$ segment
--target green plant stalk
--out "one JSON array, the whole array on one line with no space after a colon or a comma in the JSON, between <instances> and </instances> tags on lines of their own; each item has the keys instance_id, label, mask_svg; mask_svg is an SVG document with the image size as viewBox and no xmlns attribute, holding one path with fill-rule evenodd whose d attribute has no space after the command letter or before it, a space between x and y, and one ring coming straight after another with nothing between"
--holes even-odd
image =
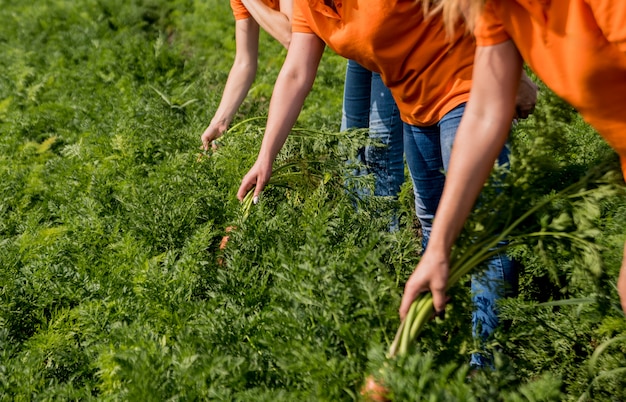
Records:
<instances>
[{"instance_id":1,"label":"green plant stalk","mask_svg":"<svg viewBox=\"0 0 626 402\"><path fill-rule=\"evenodd\" d=\"M598 359L612 344L622 342L626 342L626 335L621 336L617 336L606 341L597 347L590 358L588 368L590 375L594 375L596 368Z\"/></svg>"},{"instance_id":2,"label":"green plant stalk","mask_svg":"<svg viewBox=\"0 0 626 402\"><path fill-rule=\"evenodd\" d=\"M432 293L427 293L421 298L423 299L421 304L415 321L410 329L410 335L407 343L403 347L405 354L410 346L410 340L414 339L417 335L420 330L425 324L429 320L430 320L434 312L434 308L432 302Z\"/></svg>"},{"instance_id":3,"label":"green plant stalk","mask_svg":"<svg viewBox=\"0 0 626 402\"><path fill-rule=\"evenodd\" d=\"M397 332L393 342L390 348L389 357L395 356L402 344L406 344L410 341L409 339L410 330L404 330L406 326L413 322L415 316L420 305L419 300L416 300L410 307L406 317L401 323L400 328Z\"/></svg>"},{"instance_id":4,"label":"green plant stalk","mask_svg":"<svg viewBox=\"0 0 626 402\"><path fill-rule=\"evenodd\" d=\"M257 120L262 120L266 119L266 116L256 116L254 117L248 118L241 121L231 126L227 131L227 132L231 132L235 131L241 126Z\"/></svg>"},{"instance_id":5,"label":"green plant stalk","mask_svg":"<svg viewBox=\"0 0 626 402\"><path fill-rule=\"evenodd\" d=\"M305 170L301 171L289 171L290 168L302 167L318 165L323 168L325 162L316 160L312 161L305 161L301 160L287 162L273 169L271 177L266 186L272 186L288 188L294 188L294 183L303 184L308 184L313 183L316 185L324 181L324 174L314 171ZM255 187L252 187L246 194L242 202L242 212L243 210L242 220L246 220L249 215L253 203ZM258 118L246 119L247 122Z\"/></svg>"},{"instance_id":6,"label":"green plant stalk","mask_svg":"<svg viewBox=\"0 0 626 402\"><path fill-rule=\"evenodd\" d=\"M619 375L626 375L626 367L620 367L615 369L604 371L595 376L589 384L586 391L579 397L578 402L583 402L589 400L590 390L594 384L596 384L601 380L605 378L615 377L619 377Z\"/></svg>"},{"instance_id":7,"label":"green plant stalk","mask_svg":"<svg viewBox=\"0 0 626 402\"><path fill-rule=\"evenodd\" d=\"M242 220L245 220L248 216L250 212L251 207L253 203L254 193L255 187L254 187L248 191L245 196L242 202L242 207L243 215Z\"/></svg>"},{"instance_id":8,"label":"green plant stalk","mask_svg":"<svg viewBox=\"0 0 626 402\"><path fill-rule=\"evenodd\" d=\"M429 311L428 308L432 306L432 294L426 292L421 298L421 300L417 307L417 311L416 320L413 324L409 330L410 334L414 336L415 332L418 328L418 324L425 319L431 316L424 314Z\"/></svg>"},{"instance_id":9,"label":"green plant stalk","mask_svg":"<svg viewBox=\"0 0 626 402\"><path fill-rule=\"evenodd\" d=\"M404 332L405 334L404 327L406 326L407 320L406 318L405 320L401 321L400 325L397 331L393 341L388 352L387 357L390 358L396 355L400 340L400 336L401 337Z\"/></svg>"},{"instance_id":10,"label":"green plant stalk","mask_svg":"<svg viewBox=\"0 0 626 402\"><path fill-rule=\"evenodd\" d=\"M597 299L590 297L586 297L582 298L575 298L563 300L559 300L547 302L540 303L532 305L528 305L527 307L546 307L563 306L567 306L587 304L595 303Z\"/></svg>"}]
</instances>

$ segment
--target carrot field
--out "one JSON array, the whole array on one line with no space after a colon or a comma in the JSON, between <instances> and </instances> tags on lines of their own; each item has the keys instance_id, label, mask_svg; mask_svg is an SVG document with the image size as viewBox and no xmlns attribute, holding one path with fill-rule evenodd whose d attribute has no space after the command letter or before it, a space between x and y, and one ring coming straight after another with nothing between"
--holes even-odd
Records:
<instances>
[{"instance_id":1,"label":"carrot field","mask_svg":"<svg viewBox=\"0 0 626 402\"><path fill-rule=\"evenodd\" d=\"M511 136L512 167L504 182L491 181L457 244L456 256L470 256L481 240L517 221L508 252L520 263L519 295L500 304L503 324L486 346L495 355L495 369L469 374L469 356L478 347L471 335L468 275L452 288L445 320L430 320L405 355L386 357L400 323L398 311L403 285L420 258L420 234L410 182L405 183L398 201L359 196L345 181L366 189L373 187L372 177L352 178L354 154L369 140L363 131L339 133L345 61L327 48L313 89L295 127L274 166L276 174L257 204L246 207L235 198L241 179L254 162L261 143L272 87L287 51L263 32L257 79L217 152L200 153L200 136L216 110L235 53L234 22L227 0L0 0L0 401L360 401L359 388L370 373L388 385L393 401L626 401L626 320L615 289L626 233L626 196L617 156L570 107L542 86L535 114L515 127ZM388 222L394 208L400 215L401 230L389 234ZM229 227L234 227L225 248L219 246Z\"/></svg>"}]
</instances>

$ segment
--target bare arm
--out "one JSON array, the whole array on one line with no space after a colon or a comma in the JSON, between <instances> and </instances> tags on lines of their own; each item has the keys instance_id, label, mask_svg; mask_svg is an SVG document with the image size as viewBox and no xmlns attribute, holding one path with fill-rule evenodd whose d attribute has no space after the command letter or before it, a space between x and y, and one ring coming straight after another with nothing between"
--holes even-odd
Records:
<instances>
[{"instance_id":1,"label":"bare arm","mask_svg":"<svg viewBox=\"0 0 626 402\"><path fill-rule=\"evenodd\" d=\"M495 159L506 141L515 109L515 101L517 88L520 81L522 60L513 42L509 41L498 45L487 47L478 47L475 56L471 94L454 142L449 168L441 200L435 216L433 227L427 248L419 264L406 283L400 309L401 318L404 318L412 302L419 293L430 290L432 292L435 311L440 312L445 308L445 288L448 280L449 258L452 246L459 234L493 166Z\"/></svg>"},{"instance_id":2,"label":"bare arm","mask_svg":"<svg viewBox=\"0 0 626 402\"><path fill-rule=\"evenodd\" d=\"M252 187L256 186L254 196L258 197L271 176L272 165L276 157L298 117L306 97L311 90L324 49L324 42L314 34L294 33L286 58L276 81L270 103L269 113L265 133L257 159L253 167L244 177L237 194L238 200L243 200L246 194Z\"/></svg>"},{"instance_id":3,"label":"bare arm","mask_svg":"<svg viewBox=\"0 0 626 402\"><path fill-rule=\"evenodd\" d=\"M234 62L225 85L221 101L215 114L209 125L201 136L202 145L205 150L208 150L209 145L223 134L227 129L232 120L234 115L244 100L256 76L258 52L259 32L259 25L251 18L236 21L236 53Z\"/></svg>"},{"instance_id":4,"label":"bare arm","mask_svg":"<svg viewBox=\"0 0 626 402\"><path fill-rule=\"evenodd\" d=\"M242 2L252 16L262 28L278 41L287 49L291 41L291 21L293 4L293 0L280 0L280 12L269 7L260 0L242 0Z\"/></svg>"}]
</instances>

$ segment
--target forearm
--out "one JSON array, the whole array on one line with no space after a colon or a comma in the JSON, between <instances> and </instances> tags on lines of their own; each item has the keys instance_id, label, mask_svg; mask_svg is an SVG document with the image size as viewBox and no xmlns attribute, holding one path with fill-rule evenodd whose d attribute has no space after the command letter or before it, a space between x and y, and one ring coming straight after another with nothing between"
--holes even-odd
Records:
<instances>
[{"instance_id":1,"label":"forearm","mask_svg":"<svg viewBox=\"0 0 626 402\"><path fill-rule=\"evenodd\" d=\"M254 80L256 73L256 63L250 62L238 62L237 59L230 71L223 93L220 103L211 121L211 125L215 126L220 132L224 132L232 120L235 114L243 102Z\"/></svg>"},{"instance_id":2,"label":"forearm","mask_svg":"<svg viewBox=\"0 0 626 402\"><path fill-rule=\"evenodd\" d=\"M299 115L305 100L312 87L315 73L311 76L289 69L283 68L277 78L271 100L266 129L259 154L259 160L263 160L271 164L284 144Z\"/></svg>"},{"instance_id":3,"label":"forearm","mask_svg":"<svg viewBox=\"0 0 626 402\"><path fill-rule=\"evenodd\" d=\"M296 121L305 99L312 87L320 60L323 53L324 44L316 35L310 34L295 33L285 61L275 84L272 96L266 129L257 160L251 169L244 177L237 193L237 199L242 200L254 186L254 197L256 201L271 177L272 165L278 153L284 144L289 133Z\"/></svg>"},{"instance_id":4,"label":"forearm","mask_svg":"<svg viewBox=\"0 0 626 402\"><path fill-rule=\"evenodd\" d=\"M291 10L287 13L282 11L277 11L267 6L260 0L242 0L242 2L252 16L261 27L273 37L277 40L286 48L288 48L291 41Z\"/></svg>"},{"instance_id":5,"label":"forearm","mask_svg":"<svg viewBox=\"0 0 626 402\"><path fill-rule=\"evenodd\" d=\"M506 142L510 125L510 119L504 119L490 120L484 116L473 114L472 110L468 108L459 127L458 133L455 139L448 171L444 188L434 221L428 248L443 254L448 255L465 222L474 206L476 200L494 165L496 159Z\"/></svg>"},{"instance_id":6,"label":"forearm","mask_svg":"<svg viewBox=\"0 0 626 402\"><path fill-rule=\"evenodd\" d=\"M481 190L493 167L494 161L506 142L514 112L515 99L521 75L521 58L512 42L485 48L478 48L475 59L472 89L471 95L455 138L450 163L442 196L435 218L429 243L429 247L447 255L461 230Z\"/></svg>"}]
</instances>

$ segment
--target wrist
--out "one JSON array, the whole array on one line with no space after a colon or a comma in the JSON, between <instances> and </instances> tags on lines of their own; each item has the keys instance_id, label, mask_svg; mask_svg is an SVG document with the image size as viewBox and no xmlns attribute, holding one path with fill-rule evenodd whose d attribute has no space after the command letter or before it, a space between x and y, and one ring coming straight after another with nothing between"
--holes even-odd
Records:
<instances>
[{"instance_id":1,"label":"wrist","mask_svg":"<svg viewBox=\"0 0 626 402\"><path fill-rule=\"evenodd\" d=\"M261 151L258 156L256 162L257 166L262 167L267 170L271 170L273 165L274 159L271 155L269 155L266 153Z\"/></svg>"},{"instance_id":2,"label":"wrist","mask_svg":"<svg viewBox=\"0 0 626 402\"><path fill-rule=\"evenodd\" d=\"M210 126L221 135L226 131L230 123L229 119L223 118L215 118L211 121Z\"/></svg>"},{"instance_id":3,"label":"wrist","mask_svg":"<svg viewBox=\"0 0 626 402\"><path fill-rule=\"evenodd\" d=\"M431 237L428 242L428 244L424 252L425 256L427 253L429 258L442 262L447 262L451 253L452 243L448 241L444 238Z\"/></svg>"}]
</instances>

